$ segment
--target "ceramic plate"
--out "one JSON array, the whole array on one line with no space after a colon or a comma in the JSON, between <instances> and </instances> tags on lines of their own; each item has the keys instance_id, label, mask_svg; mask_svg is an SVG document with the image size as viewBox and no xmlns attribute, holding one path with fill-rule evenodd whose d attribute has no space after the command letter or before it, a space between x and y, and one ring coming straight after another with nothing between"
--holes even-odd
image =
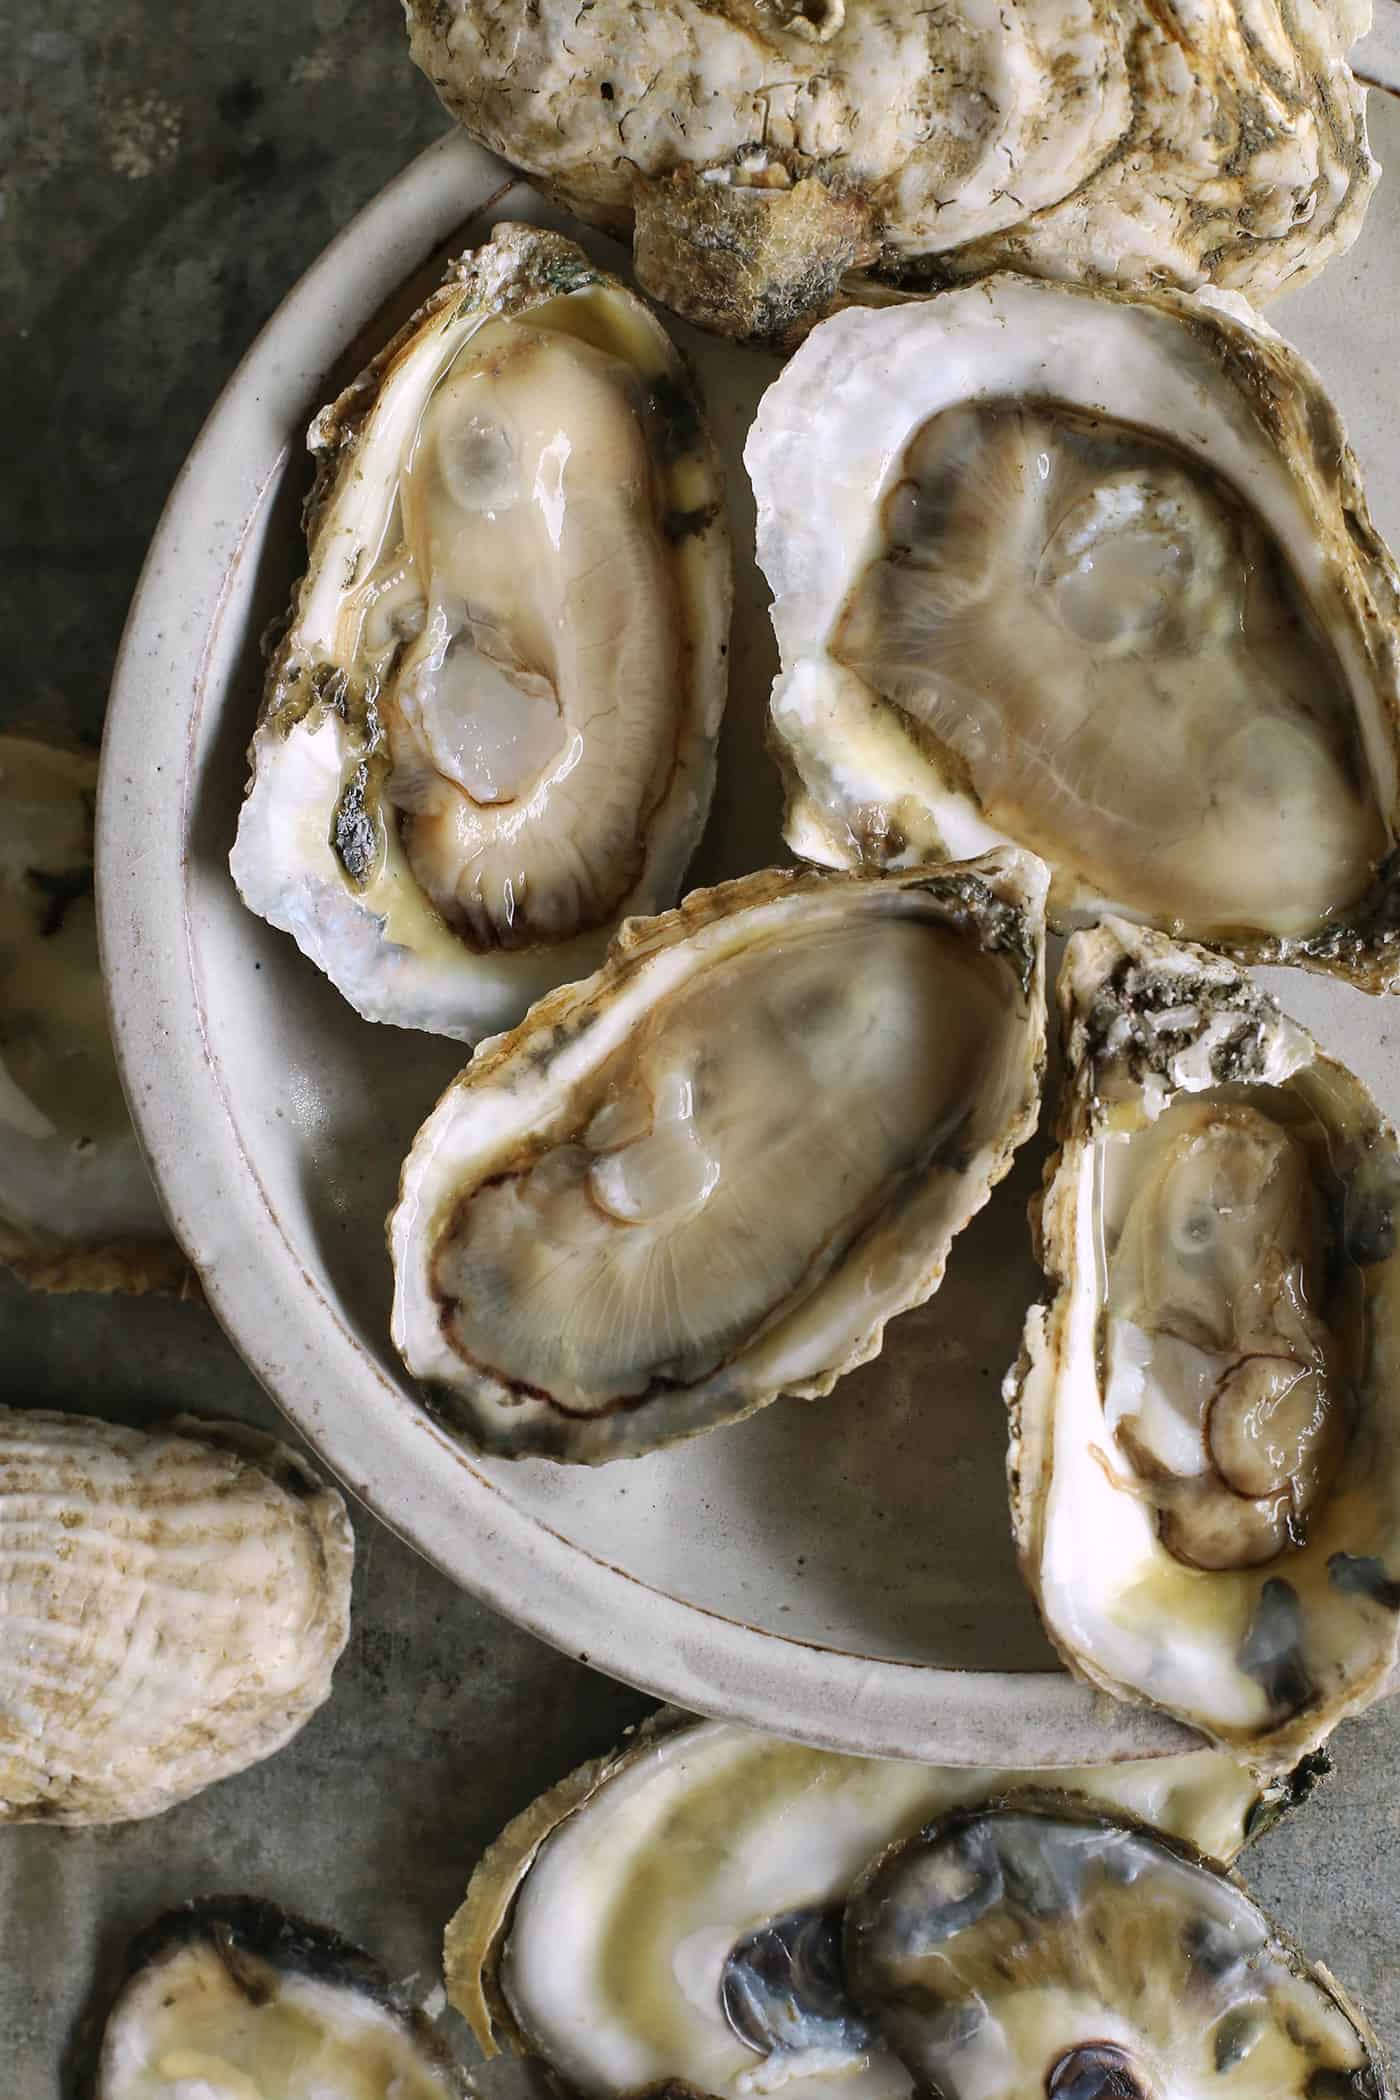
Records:
<instances>
[{"instance_id":1,"label":"ceramic plate","mask_svg":"<svg viewBox=\"0 0 1400 2100\"><path fill-rule=\"evenodd\" d=\"M1025 1204L1040 1175L1035 1146L956 1247L934 1302L890 1326L883 1355L816 1404L784 1400L747 1422L667 1452L593 1471L474 1458L448 1439L417 1403L388 1342L390 1275L382 1232L408 1142L462 1057L451 1044L361 1022L286 939L243 910L227 871L261 681L260 636L285 606L299 566L298 510L310 478L301 441L310 416L365 360L435 279L444 253L482 241L502 217L570 226L498 163L455 136L423 155L346 230L287 299L228 385L176 484L137 592L110 707L98 820L102 929L117 1039L133 1110L173 1222L234 1342L287 1413L356 1494L446 1573L561 1649L681 1704L855 1752L998 1764L1083 1761L1174 1748L1184 1736L1173 1724L1090 1692L1061 1672L1041 1635L1008 1542L1000 1384L1039 1280L1026 1243ZM1383 531L1400 543L1400 423L1394 347L1400 336L1400 101L1372 96L1376 150L1396 167L1352 256L1269 316L1320 364L1347 415ZM676 329L699 370L728 467L739 570L732 686L714 814L692 881L711 881L779 858L779 792L761 735L773 657L739 450L772 361ZM1400 1006L1301 975L1272 974L1288 1005L1400 1112ZM584 242L613 269L619 252L591 238Z\"/></svg>"}]
</instances>

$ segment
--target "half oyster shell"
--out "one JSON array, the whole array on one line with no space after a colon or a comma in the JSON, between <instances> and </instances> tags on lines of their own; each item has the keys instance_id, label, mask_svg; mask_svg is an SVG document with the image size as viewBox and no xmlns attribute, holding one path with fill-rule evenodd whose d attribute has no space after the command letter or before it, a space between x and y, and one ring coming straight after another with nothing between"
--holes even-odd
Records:
<instances>
[{"instance_id":1,"label":"half oyster shell","mask_svg":"<svg viewBox=\"0 0 1400 2100\"><path fill-rule=\"evenodd\" d=\"M559 235L501 224L489 245L459 259L443 287L310 430L319 476L308 513L309 566L270 672L231 869L247 905L287 932L364 1017L473 1040L518 1020L535 997L596 966L622 917L671 904L708 812L724 693L731 576L719 467L688 378L670 339L646 307Z\"/></svg>"},{"instance_id":2,"label":"half oyster shell","mask_svg":"<svg viewBox=\"0 0 1400 2100\"><path fill-rule=\"evenodd\" d=\"M958 2100L1134 2100L1320 2100L1324 2094L1384 2100L1388 2089L1378 2047L1366 2021L1323 1970L1308 1967L1232 1877L1156 1832L1104 1817L1095 1810L1033 1794L949 1815L875 1865L852 1897L846 1913L845 1955L852 1992L913 2073L918 2089Z\"/></svg>"},{"instance_id":3,"label":"half oyster shell","mask_svg":"<svg viewBox=\"0 0 1400 2100\"><path fill-rule=\"evenodd\" d=\"M1363 1086L1228 961L1117 920L1069 941L1060 988L1067 1077L1038 1230L1051 1295L1028 1315L1021 1361L1010 1377L1012 1517L1021 1558L1051 1638L1074 1670L1111 1692L1161 1705L1266 1771L1286 1766L1383 1691L1400 1651L1400 1261L1396 1238L1400 1148Z\"/></svg>"},{"instance_id":4,"label":"half oyster shell","mask_svg":"<svg viewBox=\"0 0 1400 2100\"><path fill-rule=\"evenodd\" d=\"M817 329L763 399L745 454L758 498L758 557L772 585L781 663L771 722L789 787L787 840L809 860L907 866L1012 840L1052 864L1051 922L1064 929L1116 912L1254 961L1287 961L1344 975L1373 991L1400 984L1400 576L1370 524L1358 468L1318 376L1236 297L1116 296L1004 276L915 305L840 314Z\"/></svg>"},{"instance_id":5,"label":"half oyster shell","mask_svg":"<svg viewBox=\"0 0 1400 2100\"><path fill-rule=\"evenodd\" d=\"M153 1815L282 1748L329 1695L333 1667L348 1638L353 1539L343 1499L283 1444L240 1424L179 1417L159 1432L145 1432L66 1414L0 1409L0 1822L103 1823Z\"/></svg>"},{"instance_id":6,"label":"half oyster shell","mask_svg":"<svg viewBox=\"0 0 1400 2100\"><path fill-rule=\"evenodd\" d=\"M377 1962L336 1934L254 1897L201 1898L166 1914L138 1935L128 1951L126 1979L106 2024L94 2100L216 2100L434 2100L466 2100L467 2082L423 2016L400 1999Z\"/></svg>"},{"instance_id":7,"label":"half oyster shell","mask_svg":"<svg viewBox=\"0 0 1400 2100\"><path fill-rule=\"evenodd\" d=\"M626 926L601 972L544 1000L514 1033L482 1047L414 1139L388 1230L395 1272L393 1341L448 1422L492 1452L594 1462L638 1453L748 1414L784 1392L812 1398L880 1349L885 1322L938 1288L952 1238L982 1206L1037 1120L1043 1059L1043 867L1028 856L1003 852L969 864L890 878L766 872L691 895L676 913Z\"/></svg>"},{"instance_id":8,"label":"half oyster shell","mask_svg":"<svg viewBox=\"0 0 1400 2100\"><path fill-rule=\"evenodd\" d=\"M405 0L413 57L471 135L538 179L572 210L623 237L632 228L643 287L702 325L743 337L777 337L828 307L853 263L924 286L1010 266L1049 277L1123 284L1230 285L1260 298L1303 280L1355 238L1378 173L1365 143L1364 94L1345 67L1346 50L1371 25L1370 1L1252 0L1014 0L1014 4L892 10L871 0L667 1L640 14L615 0L596 0L581 14L571 0Z\"/></svg>"},{"instance_id":9,"label":"half oyster shell","mask_svg":"<svg viewBox=\"0 0 1400 2100\"><path fill-rule=\"evenodd\" d=\"M444 1940L447 1992L489 2056L505 2047L541 2058L565 2092L603 2100L673 2082L729 2100L796 2082L804 2092L863 2100L903 2100L911 2081L846 1993L841 1965L841 1906L866 1864L886 1847L956 1807L988 1802L1037 1775L836 1756L724 1722L695 1722L670 1713L647 1725L630 1747L583 1767L516 1818L482 1860ZM1204 1752L1055 1773L1056 1787L1150 1820L1228 1861L1265 1809L1241 1766L1219 1752Z\"/></svg>"},{"instance_id":10,"label":"half oyster shell","mask_svg":"<svg viewBox=\"0 0 1400 2100\"><path fill-rule=\"evenodd\" d=\"M189 1286L188 1265L169 1233L129 1120L110 1039L99 963L93 896L93 821L98 769L97 754L20 734L0 735L0 1258L32 1286L55 1291L180 1290Z\"/></svg>"}]
</instances>

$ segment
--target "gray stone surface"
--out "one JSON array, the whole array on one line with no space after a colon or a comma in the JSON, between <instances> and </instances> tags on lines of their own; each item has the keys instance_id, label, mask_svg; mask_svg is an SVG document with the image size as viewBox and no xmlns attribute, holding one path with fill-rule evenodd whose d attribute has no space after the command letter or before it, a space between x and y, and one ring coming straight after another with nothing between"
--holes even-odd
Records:
<instances>
[{"instance_id":1,"label":"gray stone surface","mask_svg":"<svg viewBox=\"0 0 1400 2100\"><path fill-rule=\"evenodd\" d=\"M346 217L443 127L435 102L406 60L395 0L261 0L171 8L151 0L10 0L5 10L7 91L0 109L0 296L6 473L0 623L9 651L0 718L95 737L125 607L166 489L215 394L267 314ZM480 1849L510 1814L576 1762L614 1740L645 1702L550 1652L459 1594L372 1520L360 1518L355 1630L330 1703L286 1753L155 1822L106 1832L0 1831L0 2100L82 2100L94 2029L125 1934L164 1904L217 1889L252 1889L319 1916L373 1948L396 1975L431 1985L441 1928ZM1250 1856L1247 1875L1261 1896L1371 2007L1384 2037L1400 2046L1400 1702L1338 1733L1338 1774L1315 1802ZM32 1297L0 1276L0 1397L13 1403L70 1406L136 1423L180 1407L277 1424L277 1418L201 1306Z\"/></svg>"}]
</instances>

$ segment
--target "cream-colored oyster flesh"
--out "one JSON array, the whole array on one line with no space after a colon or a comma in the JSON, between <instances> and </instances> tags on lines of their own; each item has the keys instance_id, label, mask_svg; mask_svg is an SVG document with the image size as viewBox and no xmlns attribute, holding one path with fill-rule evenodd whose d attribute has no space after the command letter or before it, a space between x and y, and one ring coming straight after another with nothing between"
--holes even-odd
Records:
<instances>
[{"instance_id":1,"label":"cream-colored oyster flesh","mask_svg":"<svg viewBox=\"0 0 1400 2100\"><path fill-rule=\"evenodd\" d=\"M1021 1361L1006 1382L1012 1417L1010 1473L1017 1544L1050 1636L1070 1665L1107 1690L1160 1705L1267 1771L1290 1763L1385 1690L1400 1649L1400 1262L1396 1241L1400 1149L1366 1090L1229 961L1113 919L1069 942L1060 992L1068 1074L1038 1232L1050 1295L1028 1315Z\"/></svg>"},{"instance_id":2,"label":"cream-colored oyster flesh","mask_svg":"<svg viewBox=\"0 0 1400 2100\"><path fill-rule=\"evenodd\" d=\"M845 1957L851 1993L913 2074L918 2090L958 2100L1232 2100L1320 2100L1324 2094L1384 2100L1389 2090L1379 2049L1367 2022L1325 1971L1309 1967L1232 1877L1158 1833L1102 1814L1097 1808L1028 1794L950 1814L879 1861L854 1892L846 1912Z\"/></svg>"},{"instance_id":3,"label":"cream-colored oyster flesh","mask_svg":"<svg viewBox=\"0 0 1400 2100\"><path fill-rule=\"evenodd\" d=\"M0 1822L103 1823L153 1815L281 1748L329 1695L333 1667L348 1637L353 1540L343 1500L288 1448L242 1425L180 1417L152 1433L59 1413L0 1409Z\"/></svg>"},{"instance_id":4,"label":"cream-colored oyster flesh","mask_svg":"<svg viewBox=\"0 0 1400 2100\"><path fill-rule=\"evenodd\" d=\"M459 259L440 290L310 432L320 472L309 516L309 566L268 682L231 869L249 907L288 932L363 1015L472 1041L518 1020L535 997L596 966L622 917L671 905L708 811L723 701L731 577L720 473L689 379L665 331L640 301L555 233L502 224L488 245Z\"/></svg>"},{"instance_id":5,"label":"cream-colored oyster flesh","mask_svg":"<svg viewBox=\"0 0 1400 2100\"><path fill-rule=\"evenodd\" d=\"M602 972L543 1001L514 1033L486 1046L445 1094L413 1142L389 1230L395 1273L393 1340L447 1420L488 1450L593 1462L636 1453L742 1416L784 1392L813 1397L879 1350L886 1321L936 1290L953 1237L981 1207L1037 1119L1043 1048L1043 868L1028 856L1011 853L895 878L767 872L691 895L677 913L627 926Z\"/></svg>"},{"instance_id":6,"label":"cream-colored oyster flesh","mask_svg":"<svg viewBox=\"0 0 1400 2100\"><path fill-rule=\"evenodd\" d=\"M664 1L641 14L605 0L581 12L569 0L404 0L413 57L470 134L534 177L579 215L634 240L642 286L693 320L732 336L776 338L828 307L853 267L924 287L1004 269L1110 285L1220 283L1261 299L1304 280L1356 237L1378 173L1365 141L1364 93L1346 68L1346 51L1371 25L1371 0L1213 0L1208 8L1180 0L975 0L955 8L886 8L872 0Z\"/></svg>"},{"instance_id":7,"label":"cream-colored oyster flesh","mask_svg":"<svg viewBox=\"0 0 1400 2100\"><path fill-rule=\"evenodd\" d=\"M903 2100L911 2080L844 1993L840 1961L840 1908L864 1867L886 1847L957 1807L984 1804L1046 1775L859 1759L794 1744L737 1725L663 1717L623 1751L582 1768L516 1818L482 1860L444 1940L447 1992L489 2056L508 2048L540 2057L568 2092L600 2100L674 2080L725 2100L782 2087L861 2100ZM1225 1754L1199 1750L1171 1757L1055 1772L1056 1789L1142 1818L1226 1861L1234 1858L1263 1809L1255 1783Z\"/></svg>"},{"instance_id":8,"label":"cream-colored oyster flesh","mask_svg":"<svg viewBox=\"0 0 1400 2100\"><path fill-rule=\"evenodd\" d=\"M127 1113L111 1043L99 964L93 894L93 816L97 779L97 754L20 734L0 735L0 1258L31 1285L51 1290L180 1290L187 1284L187 1264L170 1236Z\"/></svg>"},{"instance_id":9,"label":"cream-colored oyster flesh","mask_svg":"<svg viewBox=\"0 0 1400 2100\"><path fill-rule=\"evenodd\" d=\"M820 325L765 396L745 452L758 500L758 557L772 585L781 667L771 706L776 749L789 783L787 839L805 857L835 865L912 865L1013 840L1051 863L1051 922L1067 930L1111 911L1252 960L1286 960L1343 974L1374 991L1400 983L1396 904L1400 831L1400 578L1372 527L1346 435L1317 375L1239 300L1220 293L1117 296L1004 276L914 305L842 314Z\"/></svg>"},{"instance_id":10,"label":"cream-colored oyster flesh","mask_svg":"<svg viewBox=\"0 0 1400 2100\"><path fill-rule=\"evenodd\" d=\"M159 1918L136 1937L128 1951L125 1980L105 2026L94 2100L463 2100L466 2080L424 2017L403 2001L377 1963L339 1935L257 1898L216 1897L195 1900Z\"/></svg>"}]
</instances>

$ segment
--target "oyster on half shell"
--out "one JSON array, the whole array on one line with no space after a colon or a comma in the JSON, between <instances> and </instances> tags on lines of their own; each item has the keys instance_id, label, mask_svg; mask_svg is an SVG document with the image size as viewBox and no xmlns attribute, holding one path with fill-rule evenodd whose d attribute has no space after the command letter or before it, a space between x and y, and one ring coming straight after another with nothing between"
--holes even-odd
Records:
<instances>
[{"instance_id":1,"label":"oyster on half shell","mask_svg":"<svg viewBox=\"0 0 1400 2100\"><path fill-rule=\"evenodd\" d=\"M531 174L572 210L634 243L640 283L689 318L732 336L777 337L828 307L852 264L925 287L1010 266L1051 277L1123 284L1229 285L1261 298L1304 279L1355 238L1377 175L1364 134L1364 99L1344 56L1371 21L1371 0L961 0L957 7L892 7L865 0L660 0L641 11L614 0L405 0L413 57L472 136Z\"/></svg>"},{"instance_id":2,"label":"oyster on half shell","mask_svg":"<svg viewBox=\"0 0 1400 2100\"><path fill-rule=\"evenodd\" d=\"M771 701L775 748L789 780L788 843L827 864L914 865L1012 840L1051 864L1050 920L1065 930L1114 912L1252 960L1288 961L1339 973L1373 991L1400 985L1400 577L1370 522L1358 469L1336 412L1315 373L1233 295L1110 294L1004 276L916 304L840 314L818 327L764 397L745 453L758 500L758 557L771 583L782 666Z\"/></svg>"},{"instance_id":3,"label":"oyster on half shell","mask_svg":"<svg viewBox=\"0 0 1400 2100\"><path fill-rule=\"evenodd\" d=\"M20 734L0 735L0 1258L32 1286L50 1290L181 1290L188 1287L189 1269L166 1224L127 1112L110 1037L98 953L93 887L93 826L98 767L97 753Z\"/></svg>"},{"instance_id":4,"label":"oyster on half shell","mask_svg":"<svg viewBox=\"0 0 1400 2100\"><path fill-rule=\"evenodd\" d=\"M1087 1805L1032 1793L949 1814L875 1864L853 1894L846 1913L845 1956L851 1992L914 2076L917 2090L955 2100L1322 2100L1386 2100L1389 2089L1378 2045L1365 2019L1324 1970L1309 1967L1234 1879L1184 1845Z\"/></svg>"},{"instance_id":5,"label":"oyster on half shell","mask_svg":"<svg viewBox=\"0 0 1400 2100\"><path fill-rule=\"evenodd\" d=\"M672 2082L728 2100L789 2085L837 2100L903 2100L912 2081L844 1990L840 1914L848 1893L872 1858L954 1808L984 1804L1046 1775L854 1758L798 1745L736 1725L662 1714L617 1754L584 1766L518 1816L475 1869L464 1903L446 1930L447 1992L489 2056L505 2048L541 2058L565 2092L599 2100ZM1199 1750L1165 1758L1055 1772L1057 1790L1137 1815L1227 1861L1273 1810L1233 1758Z\"/></svg>"},{"instance_id":6,"label":"oyster on half shell","mask_svg":"<svg viewBox=\"0 0 1400 2100\"><path fill-rule=\"evenodd\" d=\"M309 564L271 674L251 753L253 773L230 866L247 905L289 933L362 1015L471 1041L518 1020L535 997L596 966L622 917L671 905L707 814L724 693L731 578L720 470L686 371L662 326L638 299L555 233L503 223L489 244L454 263L445 285L310 430L319 473L308 514Z\"/></svg>"},{"instance_id":7,"label":"oyster on half shell","mask_svg":"<svg viewBox=\"0 0 1400 2100\"><path fill-rule=\"evenodd\" d=\"M1013 1519L1019 1552L1051 1639L1073 1668L1107 1690L1163 1707L1267 1771L1283 1768L1384 1691L1400 1647L1400 1149L1365 1088L1229 961L1112 919L1068 943L1060 991L1067 1075L1038 1229L1050 1295L1028 1315L1021 1360L1007 1379Z\"/></svg>"},{"instance_id":8,"label":"oyster on half shell","mask_svg":"<svg viewBox=\"0 0 1400 2100\"><path fill-rule=\"evenodd\" d=\"M348 1638L353 1539L343 1499L286 1446L241 1424L180 1417L149 1433L65 1413L0 1409L0 1822L106 1823L154 1815L282 1748L329 1695L333 1668Z\"/></svg>"},{"instance_id":9,"label":"oyster on half shell","mask_svg":"<svg viewBox=\"0 0 1400 2100\"><path fill-rule=\"evenodd\" d=\"M691 895L674 914L625 926L601 972L542 1001L515 1032L483 1046L416 1135L388 1229L395 1272L393 1341L448 1422L492 1452L594 1462L635 1454L745 1415L785 1392L814 1398L880 1349L885 1322L936 1291L953 1237L982 1206L1037 1120L1043 1053L1043 866L1010 851L969 864L886 878L769 871Z\"/></svg>"}]
</instances>

